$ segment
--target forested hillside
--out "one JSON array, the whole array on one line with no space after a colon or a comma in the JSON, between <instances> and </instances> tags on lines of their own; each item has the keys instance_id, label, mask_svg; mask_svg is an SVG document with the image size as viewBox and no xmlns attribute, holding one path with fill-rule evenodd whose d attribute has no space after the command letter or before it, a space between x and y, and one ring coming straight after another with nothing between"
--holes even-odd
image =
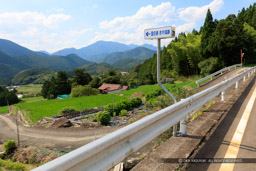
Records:
<instances>
[{"instance_id":1,"label":"forested hillside","mask_svg":"<svg viewBox=\"0 0 256 171\"><path fill-rule=\"evenodd\" d=\"M56 72L52 70L43 68L32 68L34 69L30 69L24 70L15 75L13 79L12 80L12 84L17 85L21 85L32 84L43 84L44 82L45 81L51 78L51 77L56 75Z\"/></svg>"},{"instance_id":2,"label":"forested hillside","mask_svg":"<svg viewBox=\"0 0 256 171\"><path fill-rule=\"evenodd\" d=\"M198 74L206 75L223 67L233 65L241 62L241 49L244 54L243 63L246 64L256 64L256 46L255 48L256 40L256 5L255 3L246 9L243 8L237 15L231 14L224 19L220 20L214 20L210 10L208 10L204 23L199 32L195 30L191 33L186 34L182 33L166 47L161 51L161 69L162 71L161 76L167 77L188 76ZM139 80L141 80L143 84L151 84L156 83L156 54L153 57L147 60L139 67L137 76Z\"/></svg>"}]
</instances>

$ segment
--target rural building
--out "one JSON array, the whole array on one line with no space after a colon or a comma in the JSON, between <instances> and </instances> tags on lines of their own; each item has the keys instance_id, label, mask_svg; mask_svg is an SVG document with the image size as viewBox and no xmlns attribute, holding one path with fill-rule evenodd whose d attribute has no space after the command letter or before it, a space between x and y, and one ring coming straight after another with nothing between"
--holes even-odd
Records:
<instances>
[{"instance_id":1,"label":"rural building","mask_svg":"<svg viewBox=\"0 0 256 171\"><path fill-rule=\"evenodd\" d=\"M121 72L121 74L122 76L130 74L127 72Z\"/></svg>"},{"instance_id":2,"label":"rural building","mask_svg":"<svg viewBox=\"0 0 256 171\"><path fill-rule=\"evenodd\" d=\"M128 88L128 86L124 86L120 84L111 84L105 83L98 88L102 94L112 93L117 92L124 90L127 90Z\"/></svg>"}]
</instances>

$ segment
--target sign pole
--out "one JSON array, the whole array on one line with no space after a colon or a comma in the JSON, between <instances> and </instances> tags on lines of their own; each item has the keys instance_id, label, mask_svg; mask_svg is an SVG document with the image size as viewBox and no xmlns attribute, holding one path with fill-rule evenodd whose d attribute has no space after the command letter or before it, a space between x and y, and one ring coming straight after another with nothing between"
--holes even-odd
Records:
<instances>
[{"instance_id":1,"label":"sign pole","mask_svg":"<svg viewBox=\"0 0 256 171\"><path fill-rule=\"evenodd\" d=\"M161 58L161 40L159 37L157 40L157 46L158 44L157 51L157 81L160 87L173 99L174 103L176 103L177 102L175 98L162 84L160 79L161 71L160 69L161 65L160 56ZM177 125L176 123L173 127L173 136L176 136L177 134Z\"/></svg>"},{"instance_id":2,"label":"sign pole","mask_svg":"<svg viewBox=\"0 0 256 171\"><path fill-rule=\"evenodd\" d=\"M161 39L170 38L174 38L175 36L175 27L171 26L166 26L168 27L163 27L147 29L144 30L144 38L147 39L157 39L157 76L157 82L162 89L171 97L175 104L177 102L175 98L172 93L167 90L162 84L160 80L161 72L161 68L160 70L161 64L160 58L161 56ZM184 134L185 136L185 133L183 133L186 128L183 129L183 132L179 133L178 131L177 133L177 125L176 123L173 127L173 136L176 136L177 134L178 133L182 135Z\"/></svg>"},{"instance_id":3,"label":"sign pole","mask_svg":"<svg viewBox=\"0 0 256 171\"><path fill-rule=\"evenodd\" d=\"M160 59L161 55L161 39L157 39L158 48L157 49L157 81L160 87L173 99L174 103L175 103L177 102L175 98L162 84L160 80L161 68L160 70L161 63Z\"/></svg>"}]
</instances>

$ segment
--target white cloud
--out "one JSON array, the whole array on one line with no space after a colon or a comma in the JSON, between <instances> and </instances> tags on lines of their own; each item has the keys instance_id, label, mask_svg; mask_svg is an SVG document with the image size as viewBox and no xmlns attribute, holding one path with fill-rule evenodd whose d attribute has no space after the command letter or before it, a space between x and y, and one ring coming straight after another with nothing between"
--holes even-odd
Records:
<instances>
[{"instance_id":1,"label":"white cloud","mask_svg":"<svg viewBox=\"0 0 256 171\"><path fill-rule=\"evenodd\" d=\"M159 23L166 23L170 22L175 14L175 7L172 6L170 2L163 2L163 3L155 7L154 8L151 4L145 7L140 8L137 12L137 13L131 16L123 17L117 17L110 21L104 21L100 23L100 28L103 29L107 29L112 32L129 30L131 29L135 29L141 25L142 24L152 25L152 24L149 23L154 23L153 25L156 25Z\"/></svg>"},{"instance_id":2,"label":"white cloud","mask_svg":"<svg viewBox=\"0 0 256 171\"><path fill-rule=\"evenodd\" d=\"M155 44L155 41L151 42L144 40L144 29L148 28L152 28L161 26L174 25L175 21L180 23L176 27L176 35L182 32L190 31L197 26L197 22L205 18L206 13L209 7L213 14L220 10L224 4L223 0L213 0L211 3L201 7L195 7L181 8L176 10L174 6L169 2L164 2L157 6L148 5L139 9L134 15L122 17L117 17L111 20L107 21L102 21L99 26L104 31L95 33L97 35L89 43L93 43L99 40L116 41L128 44L134 43L138 44L151 43ZM170 39L166 40L163 40L163 45L167 45L170 41Z\"/></svg>"},{"instance_id":3,"label":"white cloud","mask_svg":"<svg viewBox=\"0 0 256 171\"><path fill-rule=\"evenodd\" d=\"M24 27L37 26L41 26L49 28L56 28L60 25L59 24L70 19L71 17L70 15L62 14L54 14L48 15L48 16L41 13L35 12L27 11L25 12L19 12L21 13L16 12L10 13L8 12L4 13L0 13L0 26L4 26L8 25L8 27L14 27L18 26L23 28Z\"/></svg>"},{"instance_id":4,"label":"white cloud","mask_svg":"<svg viewBox=\"0 0 256 171\"><path fill-rule=\"evenodd\" d=\"M60 39L61 35L59 28L63 22L68 21L72 16L61 13L64 9L57 9L58 13L49 14L47 15L42 13L29 11L21 12L10 12L0 13L0 38L8 39L27 47L33 50L42 50L42 49L51 51L55 50L56 40ZM84 32L84 30L81 31Z\"/></svg>"},{"instance_id":5,"label":"white cloud","mask_svg":"<svg viewBox=\"0 0 256 171\"><path fill-rule=\"evenodd\" d=\"M182 25L179 25L176 29L176 35L177 35L182 32L185 32L191 30L196 27L196 23L192 22L190 23L186 23Z\"/></svg>"},{"instance_id":6,"label":"white cloud","mask_svg":"<svg viewBox=\"0 0 256 171\"><path fill-rule=\"evenodd\" d=\"M222 7L224 3L223 0L215 0L210 3L210 4L200 7L190 7L183 9L179 9L178 15L180 19L182 19L188 22L195 22L205 18L207 10L210 9L213 14L220 10Z\"/></svg>"},{"instance_id":7,"label":"white cloud","mask_svg":"<svg viewBox=\"0 0 256 171\"><path fill-rule=\"evenodd\" d=\"M88 32L94 30L91 28L87 28L89 29L75 30L71 30L66 33L70 36L80 36Z\"/></svg>"}]
</instances>

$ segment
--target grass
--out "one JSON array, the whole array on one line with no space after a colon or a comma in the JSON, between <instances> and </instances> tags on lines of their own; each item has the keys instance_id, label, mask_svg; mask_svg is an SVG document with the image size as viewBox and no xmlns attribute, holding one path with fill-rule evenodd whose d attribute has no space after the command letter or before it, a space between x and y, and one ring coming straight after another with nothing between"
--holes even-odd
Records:
<instances>
[{"instance_id":1,"label":"grass","mask_svg":"<svg viewBox=\"0 0 256 171\"><path fill-rule=\"evenodd\" d=\"M88 109L96 107L100 107L106 105L110 103L119 101L127 98L123 96L119 96L115 94L106 94L104 95L86 96L82 97L65 99L60 100L58 99L44 101L40 101L27 103L21 103L14 105L19 108L23 111L26 111L27 115L30 117L33 122L36 122L41 119L45 117L48 117L58 115L60 111L64 108L69 107L73 108L77 110L81 110Z\"/></svg>"},{"instance_id":2,"label":"grass","mask_svg":"<svg viewBox=\"0 0 256 171\"><path fill-rule=\"evenodd\" d=\"M199 116L205 111L210 108L214 103L215 105L215 101L212 101L204 107L199 110L190 120L190 122L191 122Z\"/></svg>"},{"instance_id":3,"label":"grass","mask_svg":"<svg viewBox=\"0 0 256 171\"><path fill-rule=\"evenodd\" d=\"M245 65L241 66L243 67L252 67L256 66L256 64L247 64Z\"/></svg>"},{"instance_id":4,"label":"grass","mask_svg":"<svg viewBox=\"0 0 256 171\"><path fill-rule=\"evenodd\" d=\"M144 85L139 87L135 89L131 89L127 91L120 92L119 95L122 94L123 94L123 96L129 97L133 95L134 93L141 92L142 94L146 94L151 93L155 91L160 88L158 84L154 84L156 85ZM169 89L174 86L182 87L187 86L191 88L196 88L197 86L194 80L188 80L190 81L181 82L174 84L164 84L164 86L168 89Z\"/></svg>"},{"instance_id":5,"label":"grass","mask_svg":"<svg viewBox=\"0 0 256 171\"><path fill-rule=\"evenodd\" d=\"M8 113L8 106L2 106L4 107L0 107L0 114L7 113Z\"/></svg>"},{"instance_id":6,"label":"grass","mask_svg":"<svg viewBox=\"0 0 256 171\"><path fill-rule=\"evenodd\" d=\"M34 167L31 165L24 164L18 163L13 162L9 160L4 160L0 159L0 171L1 169L4 170L21 171L25 171L33 169Z\"/></svg>"},{"instance_id":7,"label":"grass","mask_svg":"<svg viewBox=\"0 0 256 171\"><path fill-rule=\"evenodd\" d=\"M17 88L18 92L18 94L20 94L33 95L31 94L35 95L41 92L42 86L42 84L30 84L28 85L24 85L20 87Z\"/></svg>"},{"instance_id":8,"label":"grass","mask_svg":"<svg viewBox=\"0 0 256 171\"><path fill-rule=\"evenodd\" d=\"M49 117L58 115L61 110L68 107L73 108L77 110L81 110L88 109L96 107L101 107L108 104L117 102L131 97L135 93L140 92L145 95L154 91L161 88L157 84L153 85L146 85L138 87L138 88L120 92L121 93L111 94L99 95L79 97L77 98L71 98L59 100L60 99L49 100L45 100L41 97L26 98L22 99L25 102L14 105L22 111L26 113L25 115L29 116L32 121L35 122L45 117ZM190 79L187 81L181 81L176 84L163 84L168 89L174 86L182 87L186 86L189 88L194 88L197 86L195 82L195 77ZM30 88L33 89L38 89L39 85L32 85L38 88ZM28 87L33 87L30 84Z\"/></svg>"},{"instance_id":9,"label":"grass","mask_svg":"<svg viewBox=\"0 0 256 171\"><path fill-rule=\"evenodd\" d=\"M41 96L37 96L39 97L34 97L22 98L21 100L26 103L36 102L45 101L47 100L45 99Z\"/></svg>"}]
</instances>

